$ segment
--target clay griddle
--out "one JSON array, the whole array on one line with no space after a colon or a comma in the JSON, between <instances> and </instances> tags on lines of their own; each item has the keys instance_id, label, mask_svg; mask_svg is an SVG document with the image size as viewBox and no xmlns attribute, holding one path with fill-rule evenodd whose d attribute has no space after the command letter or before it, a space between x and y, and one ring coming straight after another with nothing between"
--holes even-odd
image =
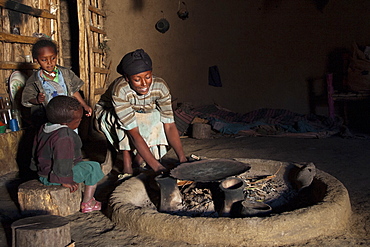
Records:
<instances>
[{"instance_id":1,"label":"clay griddle","mask_svg":"<svg viewBox=\"0 0 370 247\"><path fill-rule=\"evenodd\" d=\"M220 159L208 160L203 160L191 162L186 162L181 164L172 170L171 171L170 175L175 178L182 180L186 180L198 182L207 182L218 181L226 178L232 176L237 175L246 171L250 169L251 166L249 164L228 159Z\"/></svg>"}]
</instances>

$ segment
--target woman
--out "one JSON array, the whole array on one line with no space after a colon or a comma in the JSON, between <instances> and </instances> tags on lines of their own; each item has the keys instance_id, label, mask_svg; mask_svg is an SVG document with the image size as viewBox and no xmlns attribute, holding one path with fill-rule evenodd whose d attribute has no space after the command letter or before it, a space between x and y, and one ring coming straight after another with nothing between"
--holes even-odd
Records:
<instances>
[{"instance_id":1,"label":"woman","mask_svg":"<svg viewBox=\"0 0 370 247\"><path fill-rule=\"evenodd\" d=\"M133 173L132 163L140 165L144 162L148 165L156 172L160 172L166 170L158 161L167 151L166 147L169 143L174 150L178 158L181 163L187 161L182 146L174 120L169 89L166 83L163 79L152 75L152 60L141 48L125 55L117 67L117 72L123 75L116 79L102 96L96 107L96 117L99 123L99 127L116 150L123 150L123 174L119 174L119 179L125 179L131 177Z\"/></svg>"}]
</instances>

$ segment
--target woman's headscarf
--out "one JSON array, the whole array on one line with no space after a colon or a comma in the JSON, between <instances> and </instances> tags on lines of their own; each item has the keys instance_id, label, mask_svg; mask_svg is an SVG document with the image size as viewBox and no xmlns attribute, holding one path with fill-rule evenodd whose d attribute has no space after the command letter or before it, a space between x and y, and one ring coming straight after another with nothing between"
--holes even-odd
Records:
<instances>
[{"instance_id":1,"label":"woman's headscarf","mask_svg":"<svg viewBox=\"0 0 370 247\"><path fill-rule=\"evenodd\" d=\"M138 49L125 55L121 60L121 61L117 67L117 72L121 74L122 75L126 75L130 76L133 75L147 71L152 70L152 61L149 55L142 49Z\"/></svg>"}]
</instances>

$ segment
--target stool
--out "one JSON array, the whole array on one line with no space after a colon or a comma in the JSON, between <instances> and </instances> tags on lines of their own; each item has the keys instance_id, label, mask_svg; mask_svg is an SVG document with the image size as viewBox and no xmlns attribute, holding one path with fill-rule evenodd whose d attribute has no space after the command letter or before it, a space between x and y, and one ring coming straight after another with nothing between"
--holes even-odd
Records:
<instances>
[{"instance_id":1,"label":"stool","mask_svg":"<svg viewBox=\"0 0 370 247\"><path fill-rule=\"evenodd\" d=\"M211 135L211 125L203 123L196 123L192 124L192 137L195 139L209 139Z\"/></svg>"},{"instance_id":2,"label":"stool","mask_svg":"<svg viewBox=\"0 0 370 247\"><path fill-rule=\"evenodd\" d=\"M79 184L78 190L70 194L70 189L59 185L53 185L49 186L43 185L40 181L36 180L31 180L21 184L18 189L18 200L20 207L22 215L42 215L49 214L63 216L67 216L75 213L80 210L80 204L82 200L82 188L83 184Z\"/></svg>"},{"instance_id":3,"label":"stool","mask_svg":"<svg viewBox=\"0 0 370 247\"><path fill-rule=\"evenodd\" d=\"M12 247L20 247L24 246L33 247L60 247L71 246L71 242L70 225L69 221L65 218L60 216L54 215L43 215L39 216L30 217L18 220L12 223L11 227L12 229Z\"/></svg>"}]
</instances>

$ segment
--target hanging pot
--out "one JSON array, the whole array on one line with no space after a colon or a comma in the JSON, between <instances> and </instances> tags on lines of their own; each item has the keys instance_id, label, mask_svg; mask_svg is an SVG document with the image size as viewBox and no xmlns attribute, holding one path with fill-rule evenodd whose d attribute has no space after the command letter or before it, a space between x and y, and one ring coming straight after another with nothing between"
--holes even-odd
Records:
<instances>
[{"instance_id":1,"label":"hanging pot","mask_svg":"<svg viewBox=\"0 0 370 247\"><path fill-rule=\"evenodd\" d=\"M156 24L155 27L157 30L158 31L162 33L164 33L168 31L170 26L169 22L164 18L160 19Z\"/></svg>"},{"instance_id":2,"label":"hanging pot","mask_svg":"<svg viewBox=\"0 0 370 247\"><path fill-rule=\"evenodd\" d=\"M186 6L185 2L179 2L179 8L177 14L180 19L184 20L188 18L189 17L189 13Z\"/></svg>"}]
</instances>

